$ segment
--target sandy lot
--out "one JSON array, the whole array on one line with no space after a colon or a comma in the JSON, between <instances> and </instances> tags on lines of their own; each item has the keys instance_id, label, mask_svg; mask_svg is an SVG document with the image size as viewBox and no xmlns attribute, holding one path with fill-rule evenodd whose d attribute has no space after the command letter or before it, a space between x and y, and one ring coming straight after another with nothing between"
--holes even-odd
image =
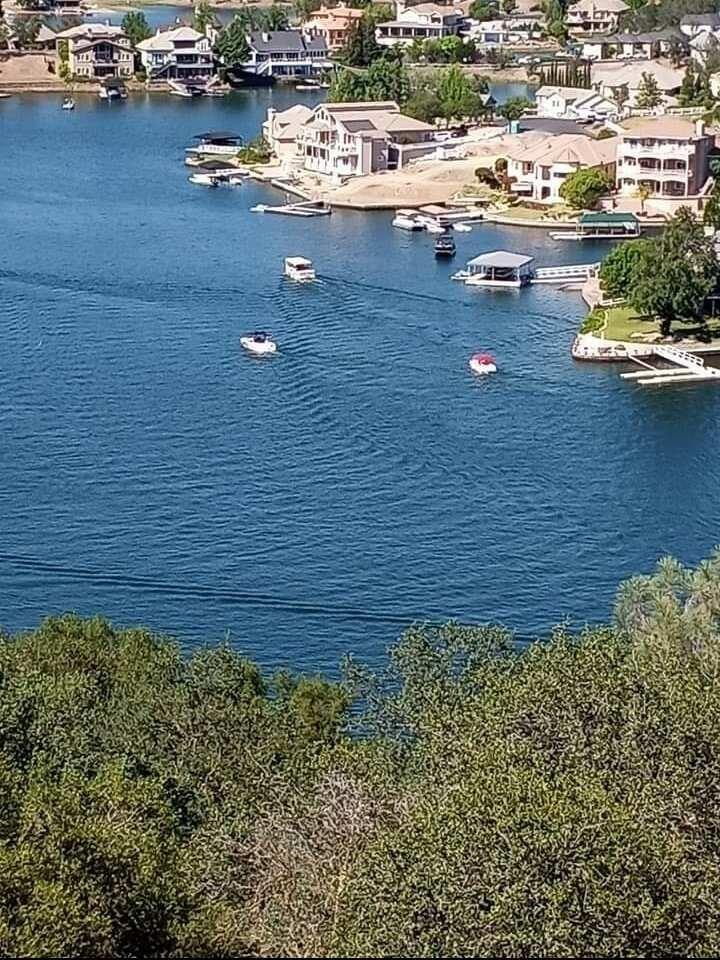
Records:
<instances>
[{"instance_id":1,"label":"sandy lot","mask_svg":"<svg viewBox=\"0 0 720 960\"><path fill-rule=\"evenodd\" d=\"M0 89L5 89L11 91L15 89L65 89L65 85L52 73L48 69L48 63L55 61L51 55L33 53L4 58L0 58Z\"/></svg>"}]
</instances>

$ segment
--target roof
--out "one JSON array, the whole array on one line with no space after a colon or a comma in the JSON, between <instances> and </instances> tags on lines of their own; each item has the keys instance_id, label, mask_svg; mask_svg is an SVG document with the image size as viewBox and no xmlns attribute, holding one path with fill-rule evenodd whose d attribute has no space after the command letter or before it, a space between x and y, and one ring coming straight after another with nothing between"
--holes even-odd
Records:
<instances>
[{"instance_id":1,"label":"roof","mask_svg":"<svg viewBox=\"0 0 720 960\"><path fill-rule=\"evenodd\" d=\"M630 8L624 0L581 0L569 6L567 11L580 12L588 10L594 10L620 13Z\"/></svg>"},{"instance_id":2,"label":"roof","mask_svg":"<svg viewBox=\"0 0 720 960\"><path fill-rule=\"evenodd\" d=\"M681 32L674 28L670 27L665 29L646 32L642 33L620 32L603 38L603 42L608 43L646 43L650 44L661 41L676 41L683 44L687 44L687 39Z\"/></svg>"},{"instance_id":3,"label":"roof","mask_svg":"<svg viewBox=\"0 0 720 960\"><path fill-rule=\"evenodd\" d=\"M256 51L266 53L274 53L293 52L300 53L310 50L326 52L328 47L323 36L305 37L300 30L280 30L275 32L253 31L248 34L249 45Z\"/></svg>"},{"instance_id":4,"label":"roof","mask_svg":"<svg viewBox=\"0 0 720 960\"><path fill-rule=\"evenodd\" d=\"M535 92L535 97L549 97L558 94L567 99L578 99L591 92L586 88L543 85Z\"/></svg>"},{"instance_id":5,"label":"roof","mask_svg":"<svg viewBox=\"0 0 720 960\"><path fill-rule=\"evenodd\" d=\"M684 75L684 70L674 69L656 60L642 60L623 63L608 63L593 65L591 69L591 75L592 83L612 87L624 86L633 87L639 85L643 73L649 73L655 78L661 90L668 91L680 88Z\"/></svg>"},{"instance_id":6,"label":"roof","mask_svg":"<svg viewBox=\"0 0 720 960\"><path fill-rule=\"evenodd\" d=\"M695 121L677 117L666 116L651 120L645 120L633 125L629 125L622 137L626 138L634 138L638 137L686 140L698 137Z\"/></svg>"},{"instance_id":7,"label":"roof","mask_svg":"<svg viewBox=\"0 0 720 960\"><path fill-rule=\"evenodd\" d=\"M591 135L587 128L570 119L537 117L526 117L519 119L517 128L518 132L535 131L540 133L565 134L572 134L578 136L590 137ZM587 90L584 92L591 95L594 91Z\"/></svg>"},{"instance_id":8,"label":"roof","mask_svg":"<svg viewBox=\"0 0 720 960\"><path fill-rule=\"evenodd\" d=\"M707 30L700 33L690 41L690 46L697 50L709 50L718 46L718 41L715 35L711 31Z\"/></svg>"},{"instance_id":9,"label":"roof","mask_svg":"<svg viewBox=\"0 0 720 960\"><path fill-rule=\"evenodd\" d=\"M239 134L227 131L211 131L195 135L194 134L194 139L208 140L238 140L243 138Z\"/></svg>"},{"instance_id":10,"label":"roof","mask_svg":"<svg viewBox=\"0 0 720 960\"><path fill-rule=\"evenodd\" d=\"M321 106L330 114L340 113L361 113L384 111L399 112L399 105L394 101L360 101L356 102L343 102L325 103Z\"/></svg>"},{"instance_id":11,"label":"roof","mask_svg":"<svg viewBox=\"0 0 720 960\"><path fill-rule=\"evenodd\" d=\"M125 36L124 32L120 26L98 23L84 23L56 34L56 38L61 39L76 39L80 38L95 39Z\"/></svg>"},{"instance_id":12,"label":"roof","mask_svg":"<svg viewBox=\"0 0 720 960\"><path fill-rule=\"evenodd\" d=\"M585 225L616 224L625 223L637 224L638 219L633 213L613 212L588 212L581 215L579 223Z\"/></svg>"},{"instance_id":13,"label":"roof","mask_svg":"<svg viewBox=\"0 0 720 960\"><path fill-rule=\"evenodd\" d=\"M557 163L590 167L613 163L616 158L617 136L596 141L586 136L562 134L545 137L533 144L529 144L524 137L515 147L507 151L508 158L518 162L535 163L546 166Z\"/></svg>"},{"instance_id":14,"label":"roof","mask_svg":"<svg viewBox=\"0 0 720 960\"><path fill-rule=\"evenodd\" d=\"M720 14L716 13L703 13L701 14L690 14L685 16L680 20L680 24L689 26L693 25L702 26L708 26L712 28L720 27Z\"/></svg>"},{"instance_id":15,"label":"roof","mask_svg":"<svg viewBox=\"0 0 720 960\"><path fill-rule=\"evenodd\" d=\"M468 266L472 265L477 266L488 266L502 268L518 268L533 262L534 258L530 256L517 254L501 250L491 252L477 256L468 262Z\"/></svg>"},{"instance_id":16,"label":"roof","mask_svg":"<svg viewBox=\"0 0 720 960\"><path fill-rule=\"evenodd\" d=\"M175 28L163 30L158 29L154 35L138 43L137 48L141 50L154 50L165 49L172 50L176 42L191 42L196 43L200 40L204 39L204 34L200 33L192 28L187 26L180 26Z\"/></svg>"},{"instance_id":17,"label":"roof","mask_svg":"<svg viewBox=\"0 0 720 960\"><path fill-rule=\"evenodd\" d=\"M401 113L391 115L390 119L384 125L384 129L388 132L398 133L407 131L411 132L433 131L436 127L427 123L405 115Z\"/></svg>"},{"instance_id":18,"label":"roof","mask_svg":"<svg viewBox=\"0 0 720 960\"><path fill-rule=\"evenodd\" d=\"M36 38L36 42L47 42L51 40L55 40L58 34L44 23L40 25Z\"/></svg>"}]
</instances>

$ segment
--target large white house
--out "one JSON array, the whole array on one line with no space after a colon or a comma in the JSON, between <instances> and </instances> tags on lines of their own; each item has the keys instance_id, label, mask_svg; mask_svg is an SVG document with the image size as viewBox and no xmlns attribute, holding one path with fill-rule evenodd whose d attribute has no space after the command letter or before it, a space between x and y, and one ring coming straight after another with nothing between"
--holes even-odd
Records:
<instances>
[{"instance_id":1,"label":"large white house","mask_svg":"<svg viewBox=\"0 0 720 960\"><path fill-rule=\"evenodd\" d=\"M297 146L306 170L338 178L371 174L379 171L401 167L409 158L422 155L435 149L433 126L402 114L397 103L392 101L362 103L327 103L319 105L300 127L297 134Z\"/></svg>"},{"instance_id":2,"label":"large white house","mask_svg":"<svg viewBox=\"0 0 720 960\"><path fill-rule=\"evenodd\" d=\"M382 46L408 45L416 40L439 39L459 33L463 20L463 14L459 8L444 6L433 3L423 3L410 7L405 7L404 3L398 2L396 10L396 19L378 24L376 34L377 43Z\"/></svg>"},{"instance_id":3,"label":"large white house","mask_svg":"<svg viewBox=\"0 0 720 960\"><path fill-rule=\"evenodd\" d=\"M618 113L618 106L614 101L593 90L582 88L555 86L542 86L535 92L537 117L573 120L603 120Z\"/></svg>"},{"instance_id":4,"label":"large white house","mask_svg":"<svg viewBox=\"0 0 720 960\"><path fill-rule=\"evenodd\" d=\"M531 40L539 38L542 32L541 15L535 14L530 14L525 17L516 16L500 19L484 21L468 20L469 27L464 31L477 45L489 47L518 44L524 44Z\"/></svg>"},{"instance_id":5,"label":"large white house","mask_svg":"<svg viewBox=\"0 0 720 960\"><path fill-rule=\"evenodd\" d=\"M149 78L159 78L188 81L209 78L214 72L213 55L209 38L190 27L182 26L168 30L158 30L155 35L138 43L136 48Z\"/></svg>"},{"instance_id":6,"label":"large white house","mask_svg":"<svg viewBox=\"0 0 720 960\"><path fill-rule=\"evenodd\" d=\"M294 161L300 156L297 141L299 131L303 124L312 117L313 109L303 104L297 104L280 112L272 107L268 108L267 117L262 126L263 136L277 159L284 163L288 161Z\"/></svg>"},{"instance_id":7,"label":"large white house","mask_svg":"<svg viewBox=\"0 0 720 960\"><path fill-rule=\"evenodd\" d=\"M663 117L632 124L620 138L617 154L617 185L622 193L632 195L637 193L639 186L649 190L652 197L685 198L698 195L709 177L709 154L714 145L714 138L708 134L702 120L693 121L678 117Z\"/></svg>"},{"instance_id":8,"label":"large white house","mask_svg":"<svg viewBox=\"0 0 720 960\"><path fill-rule=\"evenodd\" d=\"M567 8L566 21L568 32L573 36L588 33L609 33L618 29L620 15L630 7L624 0L580 0Z\"/></svg>"},{"instance_id":9,"label":"large white house","mask_svg":"<svg viewBox=\"0 0 720 960\"><path fill-rule=\"evenodd\" d=\"M507 152L508 164L507 174L511 181L511 191L537 201L557 202L561 200L560 188L569 175L582 168L599 168L607 170L610 175L614 177L617 143L617 137L598 140L579 134L546 135L538 140L529 140L523 137Z\"/></svg>"},{"instance_id":10,"label":"large white house","mask_svg":"<svg viewBox=\"0 0 720 960\"><path fill-rule=\"evenodd\" d=\"M321 35L309 36L298 30L281 30L272 32L256 31L247 34L250 56L244 67L260 75L307 77L319 74L332 66L325 37Z\"/></svg>"}]
</instances>

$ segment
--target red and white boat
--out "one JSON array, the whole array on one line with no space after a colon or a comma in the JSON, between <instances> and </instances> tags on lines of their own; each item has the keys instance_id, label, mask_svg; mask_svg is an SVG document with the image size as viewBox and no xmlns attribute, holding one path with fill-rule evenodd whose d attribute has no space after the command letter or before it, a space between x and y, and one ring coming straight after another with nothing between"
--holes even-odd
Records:
<instances>
[{"instance_id":1,"label":"red and white boat","mask_svg":"<svg viewBox=\"0 0 720 960\"><path fill-rule=\"evenodd\" d=\"M497 365L494 357L488 353L474 353L469 360L469 366L472 372L478 375L485 375L497 372Z\"/></svg>"}]
</instances>

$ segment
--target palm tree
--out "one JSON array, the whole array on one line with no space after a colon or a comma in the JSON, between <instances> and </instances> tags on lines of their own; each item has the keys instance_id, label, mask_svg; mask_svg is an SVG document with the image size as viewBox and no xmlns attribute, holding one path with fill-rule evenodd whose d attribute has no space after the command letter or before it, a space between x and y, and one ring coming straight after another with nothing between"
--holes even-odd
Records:
<instances>
[{"instance_id":1,"label":"palm tree","mask_svg":"<svg viewBox=\"0 0 720 960\"><path fill-rule=\"evenodd\" d=\"M653 192L647 184L642 183L638 185L635 195L640 200L641 208L640 212L643 216L645 212L645 204L647 199L651 196Z\"/></svg>"}]
</instances>

